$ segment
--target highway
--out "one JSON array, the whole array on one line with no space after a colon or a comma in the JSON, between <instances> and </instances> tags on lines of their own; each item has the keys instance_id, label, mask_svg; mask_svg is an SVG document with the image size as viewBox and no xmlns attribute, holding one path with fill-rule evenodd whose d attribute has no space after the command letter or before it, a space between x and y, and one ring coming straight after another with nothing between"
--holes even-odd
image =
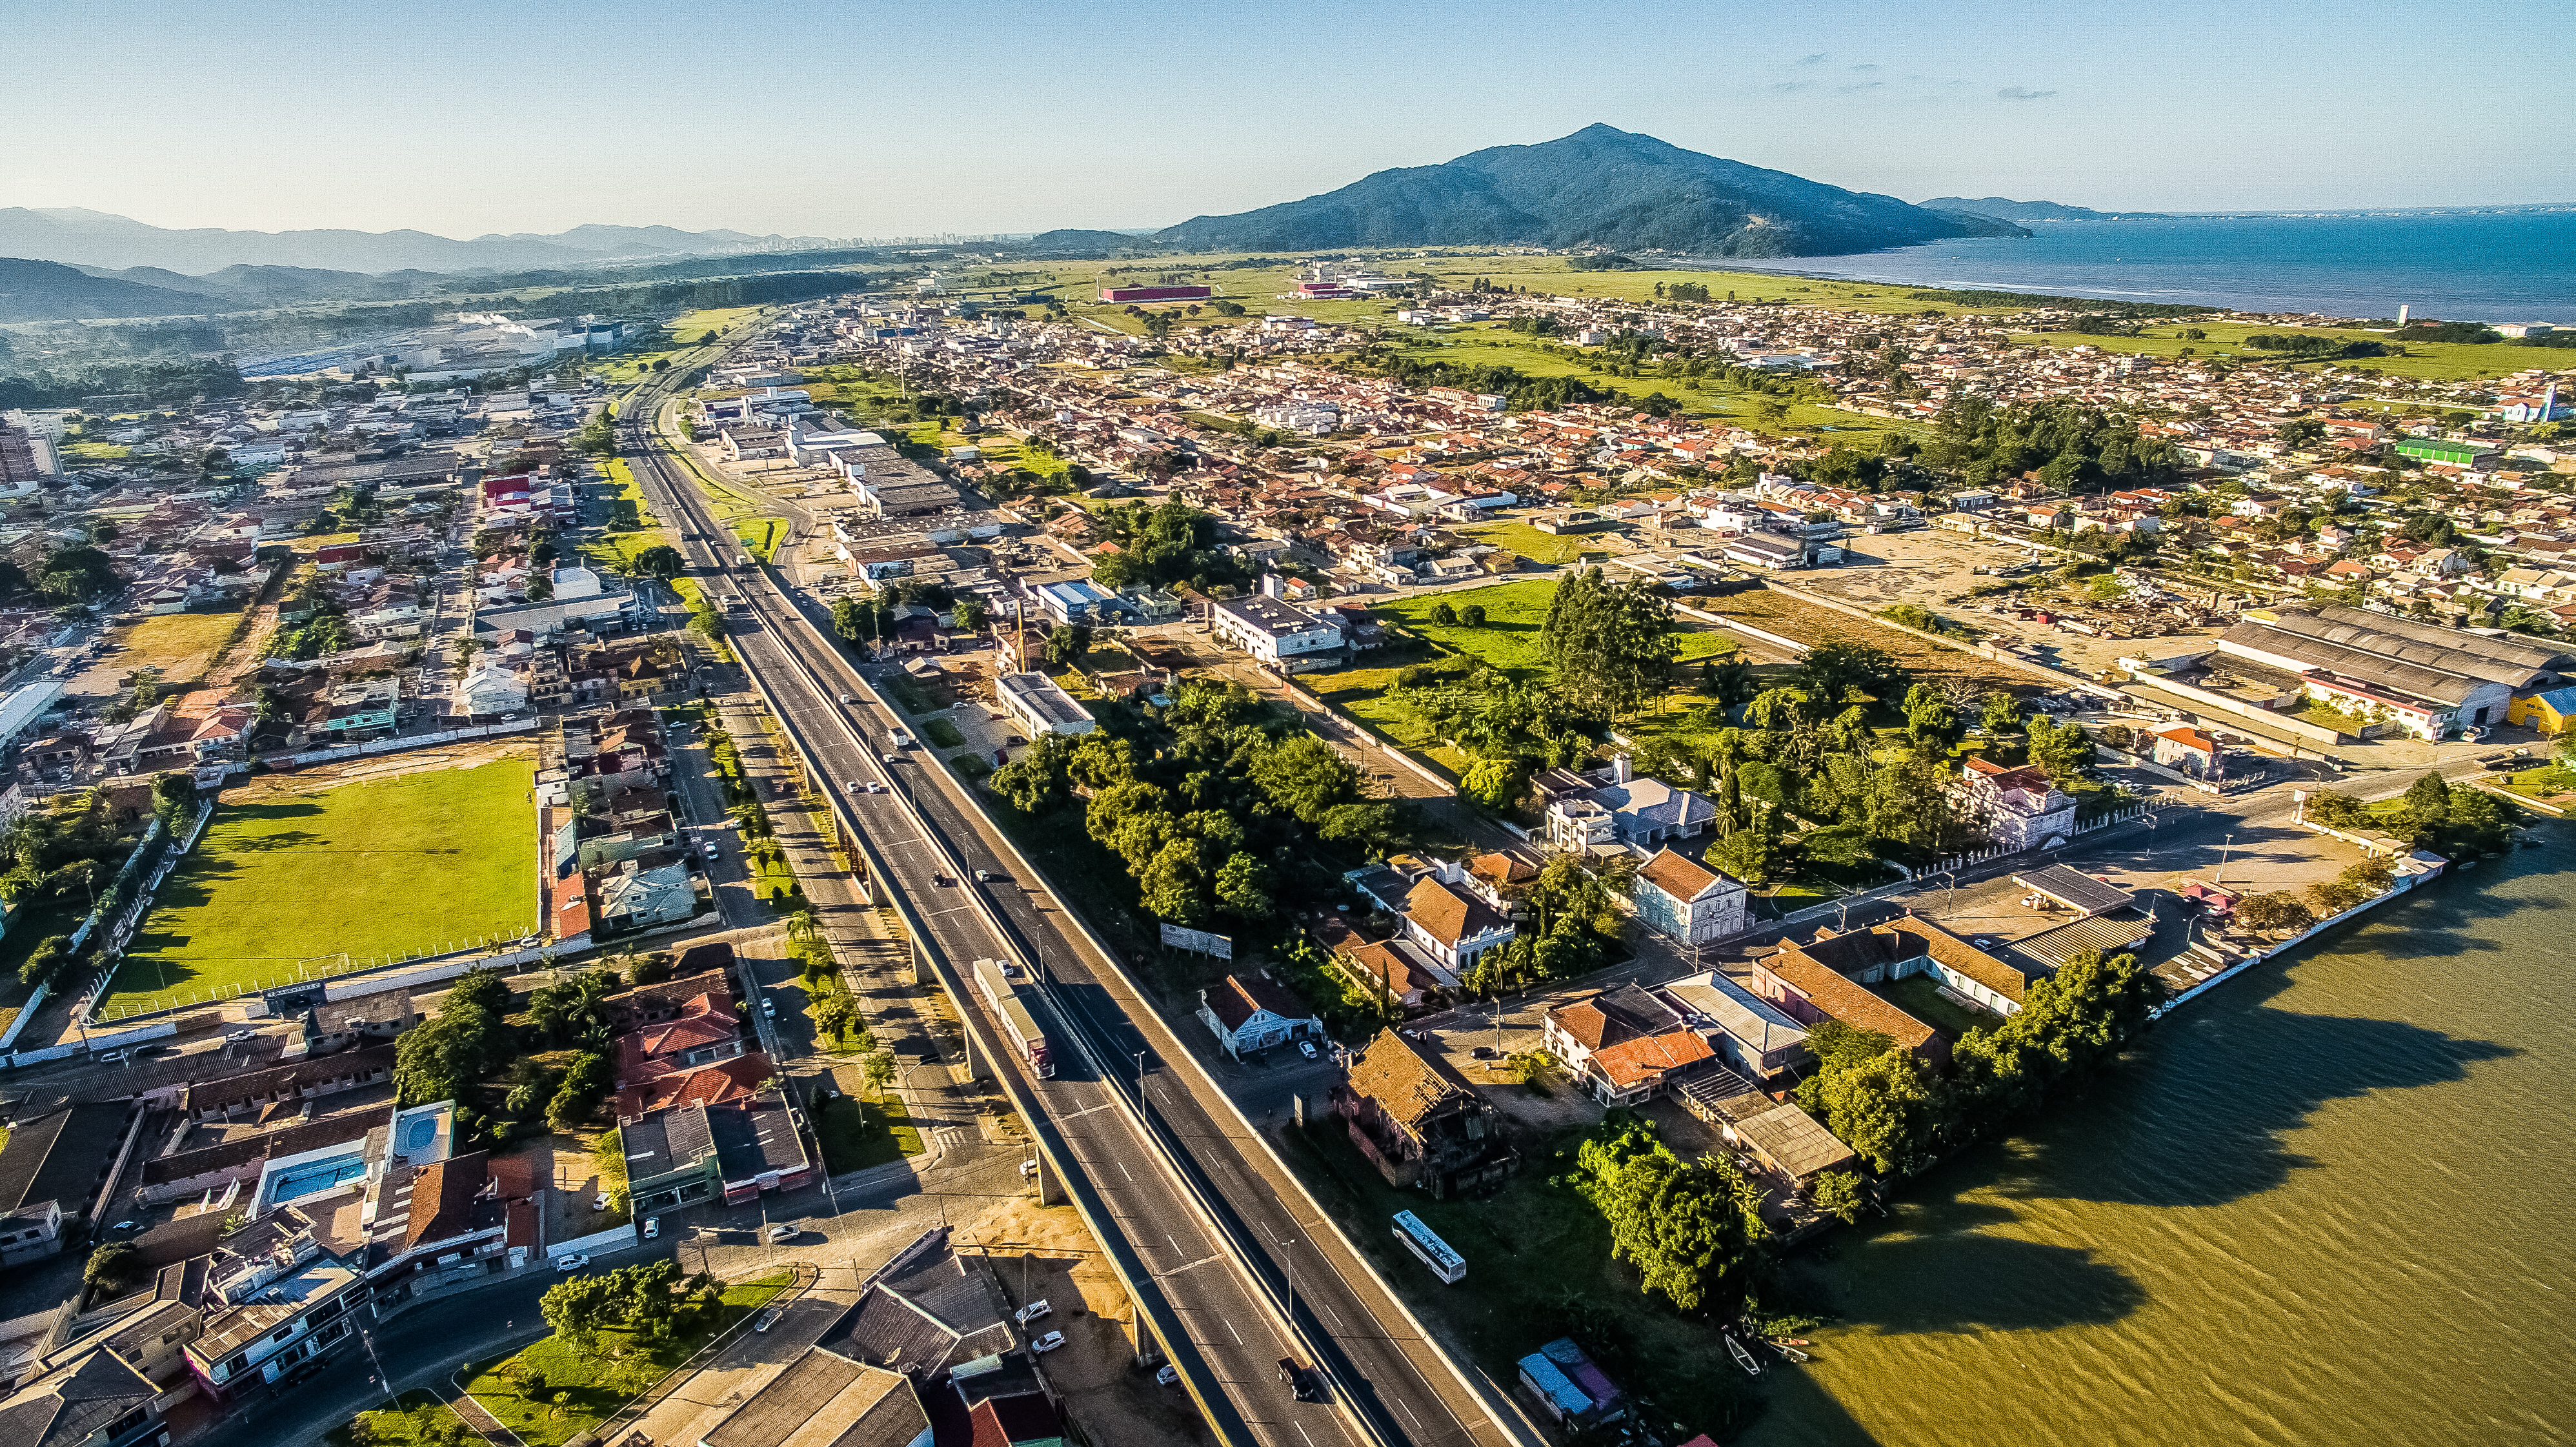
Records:
<instances>
[{"instance_id":1,"label":"highway","mask_svg":"<svg viewBox=\"0 0 2576 1447\"><path fill-rule=\"evenodd\" d=\"M1276 1371L1281 1358L1306 1360L1245 1263L1116 1099L1121 1085L1060 1044L1054 1079L1023 1078L1123 1241L1103 1241L1104 1248L1135 1263L1188 1339L1167 1344L1208 1405L1220 1439L1295 1447L1396 1440L1430 1444L1471 1441L1428 1395L1400 1407L1450 1424L1449 1432L1383 1434L1345 1416L1343 1401L1298 1402ZM925 837L903 795L860 788L880 781L909 792L940 766L914 751L890 767L880 762L889 720L838 700L874 695L836 650L816 636L760 570L733 567L737 552L677 463L645 426L664 398L659 386L631 398L622 421L623 440L649 504L687 534L681 546L704 587L744 598L750 608L730 613L729 642L805 742L819 787L866 833L893 876L879 886L904 892L941 955L960 973L979 957L1040 956L1051 970L1070 956L1049 919L1040 924L1052 948L1014 950L965 890L976 888L936 839ZM1089 1057L1134 1078L1134 1032L1119 1032L1114 1010L1082 1022ZM992 890L991 902L1027 912L1054 909L1041 890L1007 886ZM1364 1380L1349 1405L1364 1414L1386 1410ZM1009 872L977 842L963 863ZM1081 1016L1085 981L1067 969L1064 982ZM948 839L979 837L934 813L935 825ZM1050 1041L1073 1042L1041 1001ZM1152 1083L1156 1095L1176 1095L1158 1074Z\"/></svg>"}]
</instances>

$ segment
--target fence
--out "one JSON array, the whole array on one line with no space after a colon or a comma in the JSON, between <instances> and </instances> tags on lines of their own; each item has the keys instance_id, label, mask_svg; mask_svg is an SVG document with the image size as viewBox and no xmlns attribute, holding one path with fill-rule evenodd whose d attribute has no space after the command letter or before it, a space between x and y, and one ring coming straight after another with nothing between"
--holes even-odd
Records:
<instances>
[{"instance_id":1,"label":"fence","mask_svg":"<svg viewBox=\"0 0 2576 1447\"><path fill-rule=\"evenodd\" d=\"M150 1018L231 1000L239 1000L285 986L326 981L325 998L335 1000L376 993L399 984L435 983L480 966L506 970L538 961L564 947L536 944L513 950L495 948L518 940L535 938L534 926L527 935L498 933L462 942L466 947L435 954L422 953L390 958L372 956L363 961L350 960L337 968L314 968L300 964L293 972L190 992L189 999L150 1007L135 1005L87 1018L92 1023ZM367 977L362 987L355 987L357 977Z\"/></svg>"},{"instance_id":2,"label":"fence","mask_svg":"<svg viewBox=\"0 0 2576 1447\"><path fill-rule=\"evenodd\" d=\"M443 731L435 734L395 737L287 756L271 761L284 767L302 767L345 759L429 747L478 738L529 731L540 727L537 718Z\"/></svg>"},{"instance_id":3,"label":"fence","mask_svg":"<svg viewBox=\"0 0 2576 1447\"><path fill-rule=\"evenodd\" d=\"M2044 846L2026 846L2019 849L2001 844L1954 855L1916 872L1918 879L1951 872L2013 854L2034 852ZM2145 804L2132 804L2076 825L2072 837L2079 837L2140 818L2148 812Z\"/></svg>"}]
</instances>

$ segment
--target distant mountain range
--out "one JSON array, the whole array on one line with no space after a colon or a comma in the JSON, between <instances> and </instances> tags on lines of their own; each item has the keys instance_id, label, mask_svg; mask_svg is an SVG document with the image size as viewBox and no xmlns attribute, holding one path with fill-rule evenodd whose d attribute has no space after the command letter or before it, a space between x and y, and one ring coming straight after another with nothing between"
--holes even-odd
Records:
<instances>
[{"instance_id":1,"label":"distant mountain range","mask_svg":"<svg viewBox=\"0 0 2576 1447\"><path fill-rule=\"evenodd\" d=\"M1923 208L1984 216L2017 223L2035 221L2092 221L2116 219L2170 219L2161 213L2125 212L2106 212L2042 200L2018 201L2000 197L1975 198L1939 197L1919 203Z\"/></svg>"},{"instance_id":2,"label":"distant mountain range","mask_svg":"<svg viewBox=\"0 0 2576 1447\"><path fill-rule=\"evenodd\" d=\"M104 269L153 268L188 276L201 276L231 267L280 267L373 274L409 270L451 273L487 269L553 268L628 257L792 248L819 244L822 239L751 235L727 230L689 232L674 228L586 225L550 235L522 233L457 240L414 230L375 233L350 230L259 232L203 228L172 230L85 208L0 208L0 255L50 260Z\"/></svg>"},{"instance_id":3,"label":"distant mountain range","mask_svg":"<svg viewBox=\"0 0 2576 1447\"><path fill-rule=\"evenodd\" d=\"M1678 148L1658 139L1596 124L1554 142L1484 149L1442 164L1377 172L1337 191L1236 215L1197 217L1157 233L1154 240L1184 250L1302 250L1391 245L1597 245L1619 250L1658 249L1705 255L1776 257L1840 254L1959 236L2024 234L2013 224L1982 215L1934 210Z\"/></svg>"}]
</instances>

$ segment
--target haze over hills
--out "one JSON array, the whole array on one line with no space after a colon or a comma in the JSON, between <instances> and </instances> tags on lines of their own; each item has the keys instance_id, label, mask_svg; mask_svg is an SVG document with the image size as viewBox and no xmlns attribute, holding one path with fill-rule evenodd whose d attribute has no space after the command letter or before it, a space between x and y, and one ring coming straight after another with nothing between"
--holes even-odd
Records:
<instances>
[{"instance_id":1,"label":"haze over hills","mask_svg":"<svg viewBox=\"0 0 2576 1447\"><path fill-rule=\"evenodd\" d=\"M1618 249L1664 249L1703 255L1770 257L1840 254L1958 236L2023 234L2009 222L1962 212L1942 212L1682 149L1657 139L1597 124L1553 142L1486 149L1437 165L1381 171L1332 192L1232 216L1200 216L1157 233L1155 240L1188 250L1285 250L1384 245L1597 245Z\"/></svg>"},{"instance_id":2,"label":"haze over hills","mask_svg":"<svg viewBox=\"0 0 2576 1447\"><path fill-rule=\"evenodd\" d=\"M79 208L12 208L0 208L0 254L111 269L150 267L197 277L237 265L367 273L412 270L439 272L562 267L615 258L809 246L820 238L760 237L732 231L688 232L673 228L587 225L551 235L495 233L463 241L414 230L375 233L352 230L237 231L215 228L167 229L112 214Z\"/></svg>"},{"instance_id":3,"label":"haze over hills","mask_svg":"<svg viewBox=\"0 0 2576 1447\"><path fill-rule=\"evenodd\" d=\"M227 304L205 293L154 286L113 276L95 276L66 265L39 260L0 257L0 322L11 322L188 315L217 310Z\"/></svg>"},{"instance_id":4,"label":"haze over hills","mask_svg":"<svg viewBox=\"0 0 2576 1447\"><path fill-rule=\"evenodd\" d=\"M2160 213L2126 212L2106 212L2042 200L2018 201L2000 197L1975 198L1939 197L1919 203L1924 208L1980 215L2013 222L2046 221L2090 221L2116 219L2169 219Z\"/></svg>"}]
</instances>

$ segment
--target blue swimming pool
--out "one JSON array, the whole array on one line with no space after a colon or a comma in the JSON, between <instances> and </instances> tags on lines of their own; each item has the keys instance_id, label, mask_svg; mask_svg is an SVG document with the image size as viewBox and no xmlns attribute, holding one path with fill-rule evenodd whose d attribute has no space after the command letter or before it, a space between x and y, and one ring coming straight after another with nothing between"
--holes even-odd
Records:
<instances>
[{"instance_id":1,"label":"blue swimming pool","mask_svg":"<svg viewBox=\"0 0 2576 1447\"><path fill-rule=\"evenodd\" d=\"M283 1203L322 1191L363 1176L366 1170L364 1159L357 1157L340 1157L283 1170L272 1176L269 1199L271 1204Z\"/></svg>"},{"instance_id":2,"label":"blue swimming pool","mask_svg":"<svg viewBox=\"0 0 2576 1447\"><path fill-rule=\"evenodd\" d=\"M406 1122L399 1152L407 1156L416 1155L429 1147L437 1138L438 1122L436 1116L421 1116Z\"/></svg>"}]
</instances>

